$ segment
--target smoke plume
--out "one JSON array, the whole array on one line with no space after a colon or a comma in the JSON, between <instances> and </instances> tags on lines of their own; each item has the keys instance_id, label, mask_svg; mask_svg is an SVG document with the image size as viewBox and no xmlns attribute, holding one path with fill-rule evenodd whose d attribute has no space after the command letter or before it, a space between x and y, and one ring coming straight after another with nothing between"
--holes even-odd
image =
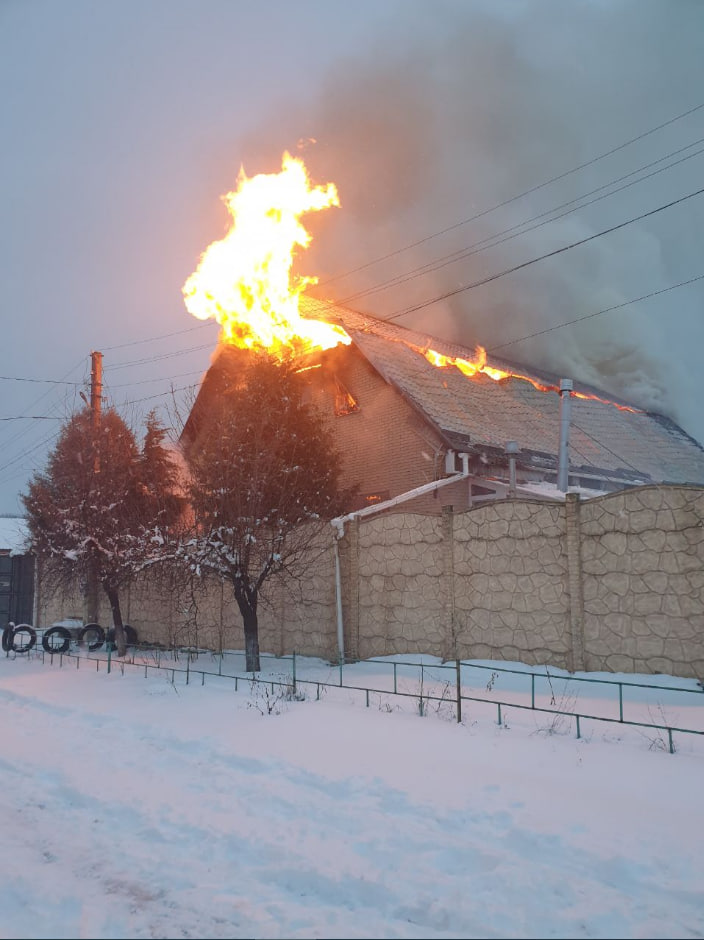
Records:
<instances>
[{"instance_id":1,"label":"smoke plume","mask_svg":"<svg viewBox=\"0 0 704 940\"><path fill-rule=\"evenodd\" d=\"M283 148L302 154L314 183L336 182L343 206L308 221L315 242L300 262L301 272L319 274L317 294L445 339L485 346L502 357L590 383L645 408L669 415L702 442L704 423L697 402L698 369L693 350L704 343L703 282L595 316L591 315L701 273L695 246L703 212L695 199L479 287L463 289L475 282L594 234L700 188L702 156L515 238L511 230L637 169L703 136L704 110L672 124L575 173L567 172L701 103L694 98L704 73L698 42L704 28L704 7L643 2L571 4L551 3L408 4L406 17L372 38L365 52L335 64L313 102L287 102L278 115L263 115L262 126L242 144L246 171L275 170ZM501 242L482 249L484 240Z\"/></svg>"}]
</instances>

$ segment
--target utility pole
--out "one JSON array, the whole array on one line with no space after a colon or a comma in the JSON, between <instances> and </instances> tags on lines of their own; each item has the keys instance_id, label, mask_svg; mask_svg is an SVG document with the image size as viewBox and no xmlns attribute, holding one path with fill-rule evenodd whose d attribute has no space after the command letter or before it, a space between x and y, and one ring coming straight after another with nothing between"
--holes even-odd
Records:
<instances>
[{"instance_id":1,"label":"utility pole","mask_svg":"<svg viewBox=\"0 0 704 940\"><path fill-rule=\"evenodd\" d=\"M100 460L99 437L101 418L102 384L102 353L94 351L91 354L91 391L90 404L92 424L92 433L94 456L93 472L96 476L100 471Z\"/></svg>"},{"instance_id":2,"label":"utility pole","mask_svg":"<svg viewBox=\"0 0 704 940\"><path fill-rule=\"evenodd\" d=\"M102 352L91 351L91 382L90 403L93 457L93 478L97 477L100 473L100 440L102 389ZM97 623L99 614L98 585L97 573L95 566L91 564L85 596L84 617L84 623Z\"/></svg>"}]
</instances>

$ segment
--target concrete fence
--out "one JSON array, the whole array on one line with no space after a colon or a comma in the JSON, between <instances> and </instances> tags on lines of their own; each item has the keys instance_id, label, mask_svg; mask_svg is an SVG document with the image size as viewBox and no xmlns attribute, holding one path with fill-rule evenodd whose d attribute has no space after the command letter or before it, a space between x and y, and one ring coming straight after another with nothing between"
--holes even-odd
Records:
<instances>
[{"instance_id":1,"label":"concrete fence","mask_svg":"<svg viewBox=\"0 0 704 940\"><path fill-rule=\"evenodd\" d=\"M644 486L584 501L569 493L564 503L501 499L458 514L446 509L441 516L391 512L348 523L340 547L344 642L346 659L405 653L427 653L445 658L518 660L531 664L550 664L567 669L660 673L704 678L704 487ZM215 584L186 589L183 584L151 581L134 585L125 601L125 617L145 640L223 648L242 648L243 641L239 614L228 586ZM261 649L283 655L292 651L337 660L337 625L333 531L325 532L304 578L294 584L272 582L259 610ZM40 624L82 613L75 599L48 597L40 602Z\"/></svg>"}]
</instances>

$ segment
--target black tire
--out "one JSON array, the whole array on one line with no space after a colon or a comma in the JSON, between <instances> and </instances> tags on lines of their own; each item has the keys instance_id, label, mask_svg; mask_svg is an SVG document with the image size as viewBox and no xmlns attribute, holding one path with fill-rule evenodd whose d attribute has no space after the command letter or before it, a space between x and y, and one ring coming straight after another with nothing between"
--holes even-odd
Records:
<instances>
[{"instance_id":1,"label":"black tire","mask_svg":"<svg viewBox=\"0 0 704 940\"><path fill-rule=\"evenodd\" d=\"M130 624L123 624L123 629L125 636L126 646L136 646L138 641L137 631ZM107 631L106 638L106 642L109 650L113 652L118 648L115 639L115 628L111 628Z\"/></svg>"},{"instance_id":2,"label":"black tire","mask_svg":"<svg viewBox=\"0 0 704 940\"><path fill-rule=\"evenodd\" d=\"M19 624L13 629L12 646L12 650L18 653L23 653L27 652L33 648L36 642L36 632L33 627L27 624Z\"/></svg>"},{"instance_id":3,"label":"black tire","mask_svg":"<svg viewBox=\"0 0 704 940\"><path fill-rule=\"evenodd\" d=\"M138 636L137 632L135 628L128 624L124 624L123 627L125 634L126 642L127 646L136 646L138 641Z\"/></svg>"},{"instance_id":4,"label":"black tire","mask_svg":"<svg viewBox=\"0 0 704 940\"><path fill-rule=\"evenodd\" d=\"M105 641L105 631L98 623L89 623L80 630L77 639L79 646L87 646L89 651L94 651L99 649Z\"/></svg>"},{"instance_id":5,"label":"black tire","mask_svg":"<svg viewBox=\"0 0 704 940\"><path fill-rule=\"evenodd\" d=\"M42 640L43 649L47 652L53 654L59 654L66 653L69 649L71 641L71 633L67 628L60 626L55 626L46 631L43 635Z\"/></svg>"},{"instance_id":6,"label":"black tire","mask_svg":"<svg viewBox=\"0 0 704 940\"><path fill-rule=\"evenodd\" d=\"M2 635L2 650L5 652L9 652L12 648L14 632L14 625L9 625L4 628Z\"/></svg>"}]
</instances>

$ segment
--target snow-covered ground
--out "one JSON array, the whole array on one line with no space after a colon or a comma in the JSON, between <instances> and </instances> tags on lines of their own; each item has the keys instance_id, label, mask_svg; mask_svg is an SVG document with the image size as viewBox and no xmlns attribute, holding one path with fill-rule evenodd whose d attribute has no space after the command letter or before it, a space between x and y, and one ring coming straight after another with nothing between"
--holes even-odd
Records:
<instances>
[{"instance_id":1,"label":"snow-covered ground","mask_svg":"<svg viewBox=\"0 0 704 940\"><path fill-rule=\"evenodd\" d=\"M264 660L265 671L282 686L231 680L197 672L214 670L212 657L198 657L186 686L184 674L119 665L49 656L0 656L1 742L0 937L167 938L696 937L704 935L704 854L700 832L704 737L676 734L676 753L668 753L666 734L651 730L585 720L579 740L572 720L508 707L497 725L495 705L463 702L463 723L456 723L449 679L435 679L430 661L423 687L441 692L418 716L418 695L402 699L384 693L392 679L388 663L344 667L345 684L364 684L376 672L379 690L369 694L344 688L303 686L305 701L296 700L284 680L291 663ZM625 717L699 728L703 709L698 696L632 689L624 704ZM476 684L485 696L531 697L524 677L486 667ZM586 711L588 703L618 716L614 687L584 684L573 710ZM537 704L575 703L575 694L558 674L536 690ZM334 682L338 671L321 661L297 661L297 674ZM397 684L420 693L418 674L397 666ZM670 680L670 684L696 689L694 681ZM616 677L651 683L664 677Z\"/></svg>"}]
</instances>

